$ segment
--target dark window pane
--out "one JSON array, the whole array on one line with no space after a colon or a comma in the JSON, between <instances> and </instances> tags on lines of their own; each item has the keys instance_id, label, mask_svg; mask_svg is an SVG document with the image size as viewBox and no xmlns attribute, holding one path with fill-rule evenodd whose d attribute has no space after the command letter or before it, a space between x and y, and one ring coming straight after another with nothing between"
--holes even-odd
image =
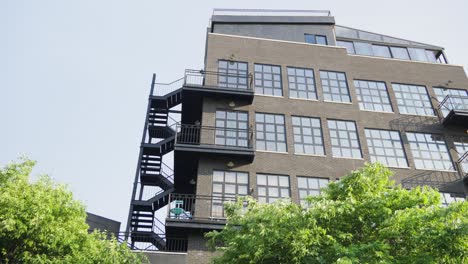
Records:
<instances>
[{"instance_id":1,"label":"dark window pane","mask_svg":"<svg viewBox=\"0 0 468 264\"><path fill-rule=\"evenodd\" d=\"M316 38L316 44L327 45L327 41L325 36L317 35Z\"/></svg>"},{"instance_id":2,"label":"dark window pane","mask_svg":"<svg viewBox=\"0 0 468 264\"><path fill-rule=\"evenodd\" d=\"M436 63L437 61L436 53L437 53L436 51L428 50L425 51L426 55L426 56L429 62L431 62Z\"/></svg>"},{"instance_id":3,"label":"dark window pane","mask_svg":"<svg viewBox=\"0 0 468 264\"><path fill-rule=\"evenodd\" d=\"M305 42L307 43L316 44L315 37L314 35L309 34L305 34Z\"/></svg>"}]
</instances>

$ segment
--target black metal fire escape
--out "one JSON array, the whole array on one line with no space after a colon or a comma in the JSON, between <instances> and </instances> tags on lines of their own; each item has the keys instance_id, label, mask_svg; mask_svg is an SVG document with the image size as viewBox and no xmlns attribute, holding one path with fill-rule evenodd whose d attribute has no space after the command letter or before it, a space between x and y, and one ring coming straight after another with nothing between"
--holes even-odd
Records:
<instances>
[{"instance_id":1,"label":"black metal fire escape","mask_svg":"<svg viewBox=\"0 0 468 264\"><path fill-rule=\"evenodd\" d=\"M165 229L164 224L155 217L155 213L169 202L169 194L174 191L174 172L170 167L163 162L163 156L175 149L174 145L176 133L175 129L175 124L169 125L171 108L182 103L182 86L181 82L174 82L172 86L176 88L169 90L167 94L155 96L155 74L153 76L142 139L139 155L138 166L137 166L128 221L126 230L132 244L136 242L143 242L152 244L160 250L164 250L168 242L165 236ZM165 91L159 91L158 95Z\"/></svg>"}]
</instances>

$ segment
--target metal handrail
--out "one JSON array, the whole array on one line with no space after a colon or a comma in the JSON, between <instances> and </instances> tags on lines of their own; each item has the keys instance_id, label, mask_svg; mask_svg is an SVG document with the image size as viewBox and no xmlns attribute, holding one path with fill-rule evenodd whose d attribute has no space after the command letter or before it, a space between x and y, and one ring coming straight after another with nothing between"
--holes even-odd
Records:
<instances>
[{"instance_id":1,"label":"metal handrail","mask_svg":"<svg viewBox=\"0 0 468 264\"><path fill-rule=\"evenodd\" d=\"M253 130L249 128L245 129L226 128L220 127L183 124L177 124L177 134L175 138L175 144L204 145L214 145L249 149L253 148ZM233 135L227 136L231 131Z\"/></svg>"},{"instance_id":2,"label":"metal handrail","mask_svg":"<svg viewBox=\"0 0 468 264\"><path fill-rule=\"evenodd\" d=\"M253 80L253 76L250 74L239 74L227 73L216 71L195 70L189 69L185 69L185 77L184 86L194 86L206 88L212 88L232 90L241 91L253 91L254 84Z\"/></svg>"},{"instance_id":3,"label":"metal handrail","mask_svg":"<svg viewBox=\"0 0 468 264\"><path fill-rule=\"evenodd\" d=\"M151 251L174 252L187 252L188 245L188 241L187 237L181 236L168 236L164 234L160 234L152 232L119 232L116 238L118 242L125 245L132 250L143 251ZM159 248L152 243L154 239L162 240L165 244L163 248Z\"/></svg>"},{"instance_id":4,"label":"metal handrail","mask_svg":"<svg viewBox=\"0 0 468 264\"><path fill-rule=\"evenodd\" d=\"M437 108L441 112L445 110L448 111L457 110L468 111L468 96L451 95L447 95L440 103ZM459 99L467 102L466 105L463 103L458 104L453 102L454 99ZM458 108L457 106L462 106L462 108ZM449 106L446 105L449 104Z\"/></svg>"},{"instance_id":5,"label":"metal handrail","mask_svg":"<svg viewBox=\"0 0 468 264\"><path fill-rule=\"evenodd\" d=\"M467 151L462 155L461 155L459 159L455 162L458 168L458 170L460 174L461 178L463 178L467 176L468 174L468 151Z\"/></svg>"},{"instance_id":6,"label":"metal handrail","mask_svg":"<svg viewBox=\"0 0 468 264\"><path fill-rule=\"evenodd\" d=\"M238 195L229 196L227 195L201 195L189 194L171 193L169 197L167 219L187 220L188 221L200 219L207 220L226 220L226 217L223 204L227 202L235 202Z\"/></svg>"},{"instance_id":7,"label":"metal handrail","mask_svg":"<svg viewBox=\"0 0 468 264\"><path fill-rule=\"evenodd\" d=\"M213 16L218 15L238 15L243 16L248 15L252 16L253 15L262 16L267 14L269 16L311 16L311 14L322 16L331 16L331 11L327 10L298 10L276 9L235 9L217 8L213 10Z\"/></svg>"}]
</instances>

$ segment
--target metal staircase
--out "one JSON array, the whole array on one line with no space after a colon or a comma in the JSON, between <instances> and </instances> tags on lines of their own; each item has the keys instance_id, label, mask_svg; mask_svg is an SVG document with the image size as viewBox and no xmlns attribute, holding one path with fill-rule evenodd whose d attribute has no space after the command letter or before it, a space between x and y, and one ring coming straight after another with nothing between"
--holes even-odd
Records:
<instances>
[{"instance_id":1,"label":"metal staircase","mask_svg":"<svg viewBox=\"0 0 468 264\"><path fill-rule=\"evenodd\" d=\"M133 245L139 242L150 243L159 250L164 250L167 242L164 224L155 217L155 212L168 204L169 200L169 196L174 190L174 171L167 165L163 161L163 156L173 150L176 136L175 124L169 125L171 108L182 103L182 82L176 82L166 85L155 83L155 74L153 77L146 116L135 179L126 231L130 239L130 244ZM163 87L162 91L154 91L159 87ZM165 94L154 95L162 92L168 92ZM172 90L168 85L173 86Z\"/></svg>"}]
</instances>

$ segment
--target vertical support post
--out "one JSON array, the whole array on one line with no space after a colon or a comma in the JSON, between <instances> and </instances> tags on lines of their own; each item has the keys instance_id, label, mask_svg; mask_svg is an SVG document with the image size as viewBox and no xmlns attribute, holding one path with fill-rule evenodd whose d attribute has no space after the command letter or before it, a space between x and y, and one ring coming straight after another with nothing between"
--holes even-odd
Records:
<instances>
[{"instance_id":1,"label":"vertical support post","mask_svg":"<svg viewBox=\"0 0 468 264\"><path fill-rule=\"evenodd\" d=\"M145 142L147 131L149 115L151 107L151 96L153 95L155 82L156 78L156 74L153 74L152 79L150 94L148 98L148 103L144 126L142 134L142 138L139 152L139 156L133 185L133 189L129 208L129 215L128 213L126 232L125 239L127 240L129 235L131 231L131 225L133 209L133 200L135 200L136 193L138 186L138 177L140 173L140 169L143 153L143 145L141 144L145 143Z\"/></svg>"}]
</instances>

